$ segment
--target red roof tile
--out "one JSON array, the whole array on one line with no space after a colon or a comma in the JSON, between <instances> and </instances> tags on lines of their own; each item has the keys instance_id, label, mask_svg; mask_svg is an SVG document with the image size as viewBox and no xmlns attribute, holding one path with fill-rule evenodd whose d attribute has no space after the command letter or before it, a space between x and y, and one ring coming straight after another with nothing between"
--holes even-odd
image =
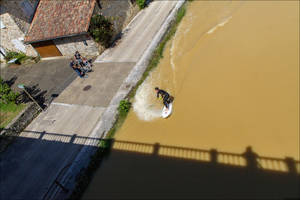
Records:
<instances>
[{"instance_id":1,"label":"red roof tile","mask_svg":"<svg viewBox=\"0 0 300 200\"><path fill-rule=\"evenodd\" d=\"M25 37L24 41L28 43L47 40L68 36L75 35L82 33L86 33L88 30L91 16L92 16L95 5L96 0L40 0L39 4L28 32Z\"/></svg>"}]
</instances>

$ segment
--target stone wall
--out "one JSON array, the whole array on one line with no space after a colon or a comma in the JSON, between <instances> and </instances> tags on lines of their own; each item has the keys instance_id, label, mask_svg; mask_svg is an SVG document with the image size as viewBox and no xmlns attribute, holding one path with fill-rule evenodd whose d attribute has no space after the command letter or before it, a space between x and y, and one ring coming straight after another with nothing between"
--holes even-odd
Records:
<instances>
[{"instance_id":1,"label":"stone wall","mask_svg":"<svg viewBox=\"0 0 300 200\"><path fill-rule=\"evenodd\" d=\"M39 55L37 53L31 45L28 45L24 44L22 40L23 40L25 35L18 26L13 19L9 13L1 13L0 17L1 21L5 27L1 29L0 40L1 47L7 51L11 51L22 52L29 56L35 56ZM20 47L16 46L16 42L18 46L18 42ZM14 40L15 44L13 42Z\"/></svg>"},{"instance_id":2,"label":"stone wall","mask_svg":"<svg viewBox=\"0 0 300 200\"><path fill-rule=\"evenodd\" d=\"M0 138L0 153L6 150L6 149L16 138L31 122L40 112L40 110L38 106L36 104L32 103L31 103L21 115L6 129L1 131Z\"/></svg>"},{"instance_id":3,"label":"stone wall","mask_svg":"<svg viewBox=\"0 0 300 200\"><path fill-rule=\"evenodd\" d=\"M53 41L61 53L65 56L73 56L75 52L75 51L79 51L83 56L88 56L86 55L93 56L99 55L99 46L89 35L85 34L83 35L76 36L63 38L53 40Z\"/></svg>"}]
</instances>

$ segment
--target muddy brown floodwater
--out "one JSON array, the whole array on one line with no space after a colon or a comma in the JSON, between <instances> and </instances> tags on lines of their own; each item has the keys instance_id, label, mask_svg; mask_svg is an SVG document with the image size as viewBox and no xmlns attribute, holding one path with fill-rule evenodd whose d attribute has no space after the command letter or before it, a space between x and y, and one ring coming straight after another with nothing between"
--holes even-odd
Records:
<instances>
[{"instance_id":1,"label":"muddy brown floodwater","mask_svg":"<svg viewBox=\"0 0 300 200\"><path fill-rule=\"evenodd\" d=\"M152 154L177 158L205 161L210 159L206 152L213 149L219 152L238 154L244 153L249 145L258 156L272 157L282 159L289 157L299 160L299 1L195 1L189 4L186 15L182 21L174 37L168 44L164 52L164 57L158 66L141 86L137 92L134 102L133 108L130 112L126 121L115 137L116 141L110 156L99 169L83 198L132 197L170 197L170 191L174 191L178 198L182 197L172 183L180 182L188 182L195 174L188 174L194 169L184 168L186 174L177 180L175 174L164 176L169 172L166 167L172 172L174 164L160 164L152 157L146 157ZM167 120L159 117L162 103L155 98L154 89L155 85L170 92L175 98L172 115ZM219 155L218 162L223 163L236 162L227 159ZM245 160L237 161L242 166L246 165ZM157 186L162 181L168 183L161 187ZM278 167L283 171L288 171L283 165ZM203 153L199 156L190 148ZM188 186L192 192L192 186ZM135 153L133 157L130 152ZM135 154L144 155L140 157Z\"/></svg>"}]
</instances>

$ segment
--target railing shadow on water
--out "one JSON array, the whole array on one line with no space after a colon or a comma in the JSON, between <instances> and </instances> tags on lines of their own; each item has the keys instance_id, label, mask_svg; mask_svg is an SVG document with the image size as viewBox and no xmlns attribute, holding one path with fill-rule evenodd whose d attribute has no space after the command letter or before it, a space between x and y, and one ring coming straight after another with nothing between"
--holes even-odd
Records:
<instances>
[{"instance_id":1,"label":"railing shadow on water","mask_svg":"<svg viewBox=\"0 0 300 200\"><path fill-rule=\"evenodd\" d=\"M184 197L185 199L194 198L198 199L217 198L257 198L261 199L276 198L294 198L299 197L300 193L299 189L300 183L300 162L288 157L284 158L279 158L260 156L252 150L251 146L246 147L245 151L241 153L232 153L219 151L216 149L202 149L181 147L175 146L127 141L123 141L111 139L103 142L107 142L103 166L100 162L100 169L96 174L84 195L84 199L94 198L101 196L101 199L114 198L141 198L146 195L150 197L157 198L165 197L170 199Z\"/></svg>"},{"instance_id":2,"label":"railing shadow on water","mask_svg":"<svg viewBox=\"0 0 300 200\"><path fill-rule=\"evenodd\" d=\"M219 151L216 149L202 149L182 147L166 145L162 145L158 143L151 144L138 142L124 141L112 139L104 139L93 137L80 136L76 134L68 133L64 134L41 131L24 130L20 136L13 136L22 141L36 142L43 143L47 146L54 144L60 144L65 148L73 146L76 147L90 146L100 150L104 159L110 159L112 153L118 152L126 156L137 155L136 158L142 158L149 159L149 163L152 160L157 163L157 161L164 163L166 159L173 160L171 159L177 160L174 164L175 166L178 160L182 163L199 163L199 168L202 165L212 166L212 168L225 167L229 167L242 170L249 170L252 174L258 172L267 172L281 174L285 176L295 177L299 177L300 173L300 162L291 157L279 158L260 156L252 150L250 146L247 147L243 153L232 153ZM60 185L65 173L72 164L72 160L71 162L61 166L55 177L53 177L53 182L44 196L52 195L60 190L66 190L62 192L69 192L65 185ZM1 138L5 140L5 135Z\"/></svg>"},{"instance_id":3,"label":"railing shadow on water","mask_svg":"<svg viewBox=\"0 0 300 200\"><path fill-rule=\"evenodd\" d=\"M222 152L215 149L207 150L201 149L180 147L176 146L162 145L158 143L152 144L126 141L112 140L112 149L142 153L155 155L164 157L185 159L189 160L193 160L210 163L211 164L229 165L231 166L244 167L255 170L267 170L280 172L284 172L292 174L300 174L300 161L294 160L294 158L289 157L283 158L285 159L270 157L260 156L252 150L251 146L247 147L244 153L239 154L237 153Z\"/></svg>"},{"instance_id":4,"label":"railing shadow on water","mask_svg":"<svg viewBox=\"0 0 300 200\"><path fill-rule=\"evenodd\" d=\"M28 137L40 140L53 141L83 145L98 146L101 141L106 143L107 152L114 150L120 150L124 151L148 154L165 157L176 158L206 162L212 164L218 164L245 167L251 169L276 171L281 172L285 172L293 174L300 174L300 162L291 157L280 158L260 156L252 150L251 146L246 147L245 152L239 154L237 153L223 152L216 149L211 149L209 150L192 148L164 145L157 143L152 144L148 143L125 141L110 139L104 139L82 136L74 134L64 134L35 131L25 130L24 129L22 137Z\"/></svg>"}]
</instances>

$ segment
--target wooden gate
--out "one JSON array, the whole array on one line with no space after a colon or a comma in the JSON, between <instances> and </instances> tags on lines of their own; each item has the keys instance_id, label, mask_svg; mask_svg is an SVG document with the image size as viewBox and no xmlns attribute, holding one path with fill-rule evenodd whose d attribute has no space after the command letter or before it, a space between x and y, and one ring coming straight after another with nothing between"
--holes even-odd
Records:
<instances>
[{"instance_id":1,"label":"wooden gate","mask_svg":"<svg viewBox=\"0 0 300 200\"><path fill-rule=\"evenodd\" d=\"M61 53L53 42L52 40L48 40L50 41L46 41L34 43L31 44L40 55L42 58L47 57L63 56L62 55Z\"/></svg>"}]
</instances>

